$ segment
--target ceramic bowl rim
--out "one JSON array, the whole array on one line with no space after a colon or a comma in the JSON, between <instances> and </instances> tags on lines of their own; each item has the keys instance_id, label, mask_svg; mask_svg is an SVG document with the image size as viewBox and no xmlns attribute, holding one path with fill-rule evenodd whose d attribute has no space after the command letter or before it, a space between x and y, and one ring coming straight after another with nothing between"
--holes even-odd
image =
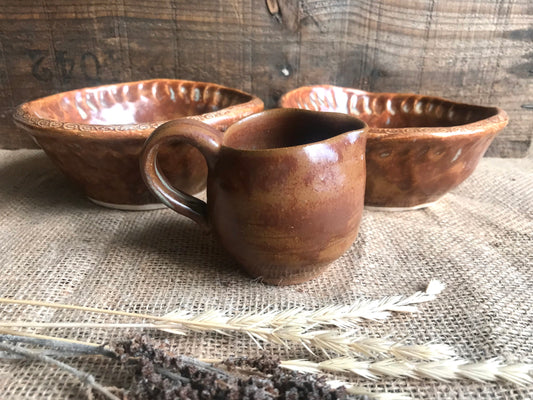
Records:
<instances>
[{"instance_id":1,"label":"ceramic bowl rim","mask_svg":"<svg viewBox=\"0 0 533 400\"><path fill-rule=\"evenodd\" d=\"M25 102L16 107L13 116L15 124L23 128L30 129L35 136L48 136L56 137L60 136L108 140L137 139L146 139L156 128L169 120L128 124L95 124L64 121L38 117L28 109L39 101L60 98L65 95L88 90L98 90L116 86L120 87L154 83L158 82L167 84L174 83L198 85L207 85L232 92L248 98L245 102L229 106L216 111L182 118L197 119L201 116L208 120L220 119L234 111L244 107L253 107L264 106L260 98L252 94L230 87L211 82L196 81L180 79L162 78L151 79L122 82L79 88L50 95Z\"/></svg>"},{"instance_id":2,"label":"ceramic bowl rim","mask_svg":"<svg viewBox=\"0 0 533 400\"><path fill-rule=\"evenodd\" d=\"M446 138L450 137L465 136L484 136L489 133L492 129L499 130L504 128L507 124L509 119L507 113L501 108L494 106L483 106L459 102L436 96L425 95L413 93L404 93L374 92L353 88L331 85L308 85L298 87L284 94L279 101L280 106L284 108L291 108L295 106L291 105L284 105L287 99L296 93L301 90L312 90L316 88L339 90L351 93L363 94L376 97L389 95L400 96L415 96L421 99L428 99L450 103L459 106L473 107L485 109L493 112L493 115L470 123L450 126L389 128L377 128L368 126L367 140L378 139L381 141L402 140ZM357 118L357 115L352 115Z\"/></svg>"}]
</instances>

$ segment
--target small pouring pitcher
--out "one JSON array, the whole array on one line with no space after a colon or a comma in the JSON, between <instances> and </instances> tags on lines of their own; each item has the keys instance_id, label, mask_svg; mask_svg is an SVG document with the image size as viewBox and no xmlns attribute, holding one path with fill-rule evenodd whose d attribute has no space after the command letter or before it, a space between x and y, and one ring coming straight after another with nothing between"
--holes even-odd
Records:
<instances>
[{"instance_id":1,"label":"small pouring pitcher","mask_svg":"<svg viewBox=\"0 0 533 400\"><path fill-rule=\"evenodd\" d=\"M291 109L274 109L250 116L230 126L223 136L215 129L201 122L188 119L172 121L157 128L146 141L141 158L141 168L146 184L161 201L175 211L191 219L214 233L231 256L252 276L270 284L283 285L300 283L315 277L349 248L356 238L364 206L366 124L350 115ZM199 149L207 161L208 170L207 189L207 203L172 187L158 166L157 157L160 146L171 142L187 143Z\"/></svg>"}]
</instances>

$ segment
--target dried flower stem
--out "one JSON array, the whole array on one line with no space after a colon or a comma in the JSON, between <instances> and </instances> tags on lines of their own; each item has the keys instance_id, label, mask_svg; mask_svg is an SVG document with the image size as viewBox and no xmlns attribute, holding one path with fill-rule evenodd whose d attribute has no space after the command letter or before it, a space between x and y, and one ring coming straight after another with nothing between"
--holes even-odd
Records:
<instances>
[{"instance_id":1,"label":"dried flower stem","mask_svg":"<svg viewBox=\"0 0 533 400\"><path fill-rule=\"evenodd\" d=\"M15 354L23 356L30 359L47 363L55 366L73 375L82 382L101 394L106 398L112 400L120 400L118 397L111 393L108 389L96 382L94 377L91 375L78 370L69 365L43 354L24 348L0 342L0 349L11 352Z\"/></svg>"},{"instance_id":2,"label":"dried flower stem","mask_svg":"<svg viewBox=\"0 0 533 400\"><path fill-rule=\"evenodd\" d=\"M25 336L23 332L22 335L8 334L0 334L0 344L5 341L13 343L24 343L51 348L51 350L37 351L31 351L31 357L27 353L28 349L22 349L22 354L19 347L11 346L7 352L0 352L0 358L30 358L51 363L63 369L62 364L67 366L67 371L73 373L85 383L87 379L91 380L89 376L77 370L50 357L51 355L62 358L83 355L100 355L117 359L117 354L101 345L88 342L73 341L62 338L37 335ZM372 392L362 387L357 387L345 382L337 381L327 381L326 383L334 389L344 386L348 394L355 395L364 395L371 399L382 400L407 400L411 397L401 393L384 393ZM226 371L218 368L213 364L223 364L223 360L202 360L184 356L180 356L181 361L202 371L215 374L218 379L226 380L231 379L231 375ZM179 381L185 384L190 383L190 379L169 370L159 365L154 365L154 370L159 374L173 381ZM267 382L268 375L252 370L244 368L239 368L239 373L254 377L255 381ZM270 398L269 393L264 392L265 398ZM265 380L260 379L257 375L264 376Z\"/></svg>"},{"instance_id":3,"label":"dried flower stem","mask_svg":"<svg viewBox=\"0 0 533 400\"><path fill-rule=\"evenodd\" d=\"M280 365L285 368L297 371L311 373L329 372L338 373L352 373L367 379L375 380L380 376L388 376L398 378L428 378L443 381L462 379L468 379L480 382L488 382L501 380L510 382L521 386L533 383L533 379L530 374L533 369L533 364L518 363L514 364L504 364L500 358L491 359L479 362L471 362L461 359L452 359L430 362L411 362L388 359L374 362L364 361L343 357L316 363L305 360L296 360L282 361Z\"/></svg>"},{"instance_id":4,"label":"dried flower stem","mask_svg":"<svg viewBox=\"0 0 533 400\"><path fill-rule=\"evenodd\" d=\"M7 336L20 337L24 337L30 339L34 339L38 340L59 342L68 344L77 345L97 347L101 347L98 344L59 337L37 334L29 332L0 328L0 338ZM60 343L57 344L60 345Z\"/></svg>"},{"instance_id":5,"label":"dried flower stem","mask_svg":"<svg viewBox=\"0 0 533 400\"><path fill-rule=\"evenodd\" d=\"M73 341L55 337L35 335L27 336L24 332L16 332L6 334L0 333L0 343L7 342L15 344L22 343L46 347L64 354L89 355L103 355L109 357L115 357L115 354L103 346L88 342Z\"/></svg>"}]
</instances>

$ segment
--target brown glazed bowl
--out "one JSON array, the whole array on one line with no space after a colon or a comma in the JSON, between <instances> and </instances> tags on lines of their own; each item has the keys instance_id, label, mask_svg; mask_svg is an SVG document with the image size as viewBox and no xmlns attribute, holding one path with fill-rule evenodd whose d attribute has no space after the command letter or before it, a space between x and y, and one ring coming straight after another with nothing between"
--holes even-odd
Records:
<instances>
[{"instance_id":1,"label":"brown glazed bowl","mask_svg":"<svg viewBox=\"0 0 533 400\"><path fill-rule=\"evenodd\" d=\"M68 177L84 190L89 199L100 205L114 208L130 210L148 209L162 207L144 184L139 167L139 158L144 142L155 128L167 121L182 118L192 118L206 123L222 132L230 125L244 117L262 110L265 106L259 98L238 90L211 83L166 79L149 80L100 86L64 92L25 103L19 106L14 113L15 124L27 131L54 162ZM197 149L185 144L171 144L162 148L157 161L172 184L187 193L193 194L202 190L206 185L207 168L203 158Z\"/></svg>"},{"instance_id":2,"label":"brown glazed bowl","mask_svg":"<svg viewBox=\"0 0 533 400\"><path fill-rule=\"evenodd\" d=\"M285 94L280 101L281 107L348 113L366 122L369 128L368 132L366 152L367 177L365 195L365 205L397 210L422 208L432 203L464 181L473 171L495 136L508 122L507 113L496 107L485 107L454 102L440 98L413 94L389 93L373 93L360 90L326 85L300 87Z\"/></svg>"}]
</instances>

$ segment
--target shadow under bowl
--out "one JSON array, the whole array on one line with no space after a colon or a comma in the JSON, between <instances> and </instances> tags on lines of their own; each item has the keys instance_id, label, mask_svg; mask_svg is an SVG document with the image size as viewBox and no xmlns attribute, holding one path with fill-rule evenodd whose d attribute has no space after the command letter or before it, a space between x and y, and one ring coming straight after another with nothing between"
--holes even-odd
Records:
<instances>
[{"instance_id":1,"label":"shadow under bowl","mask_svg":"<svg viewBox=\"0 0 533 400\"><path fill-rule=\"evenodd\" d=\"M355 89L324 85L297 88L285 94L280 101L280 106L286 108L297 108L330 112L340 112L352 115L364 121L368 126L366 157L367 175L365 193L365 205L396 210L422 208L434 202L464 181L474 170L494 138L508 124L508 116L502 109L455 102L441 98L414 94L392 93L373 93Z\"/></svg>"},{"instance_id":2,"label":"shadow under bowl","mask_svg":"<svg viewBox=\"0 0 533 400\"><path fill-rule=\"evenodd\" d=\"M16 125L27 131L65 175L82 188L91 201L104 206L128 210L138 210L162 207L145 185L140 173L139 158L144 142L155 128L168 121L180 118L194 118L215 127L222 133L233 123L248 115L261 111L265 107L259 98L238 90L211 83L169 79L148 80L100 86L69 91L31 101L18 106L13 116ZM206 184L207 168L204 159L198 150L187 144L172 144L163 146L157 161L172 184L187 193L194 194L204 189Z\"/></svg>"}]
</instances>

